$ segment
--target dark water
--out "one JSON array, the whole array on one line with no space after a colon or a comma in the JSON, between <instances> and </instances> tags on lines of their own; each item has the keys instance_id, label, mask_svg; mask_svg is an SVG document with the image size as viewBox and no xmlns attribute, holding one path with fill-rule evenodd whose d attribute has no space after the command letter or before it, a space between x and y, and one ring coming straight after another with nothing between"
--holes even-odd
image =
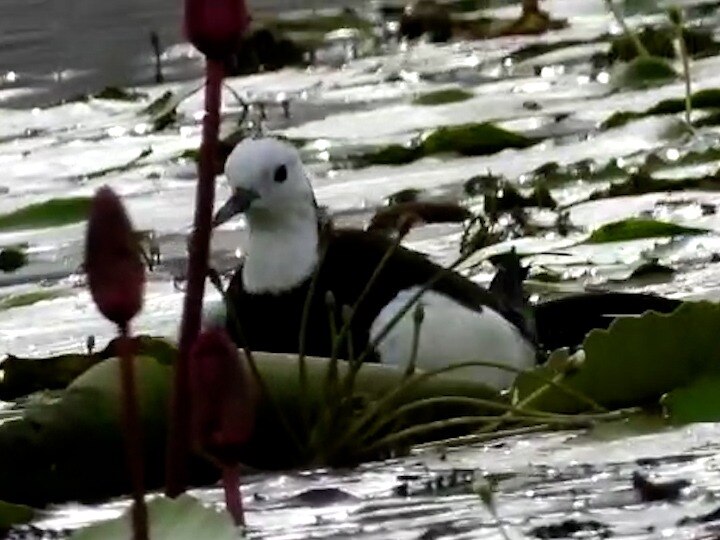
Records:
<instances>
[{"instance_id":1,"label":"dark water","mask_svg":"<svg viewBox=\"0 0 720 540\"><path fill-rule=\"evenodd\" d=\"M123 86L154 83L155 67L149 33L157 32L163 49L183 41L181 30L182 0L1 0L0 5L0 106L13 107L43 104L95 90L110 85ZM276 12L290 9L317 8L361 3L337 0L256 0L249 5L254 12ZM167 80L180 80L199 75L199 61L175 56L166 62L164 74Z\"/></svg>"}]
</instances>

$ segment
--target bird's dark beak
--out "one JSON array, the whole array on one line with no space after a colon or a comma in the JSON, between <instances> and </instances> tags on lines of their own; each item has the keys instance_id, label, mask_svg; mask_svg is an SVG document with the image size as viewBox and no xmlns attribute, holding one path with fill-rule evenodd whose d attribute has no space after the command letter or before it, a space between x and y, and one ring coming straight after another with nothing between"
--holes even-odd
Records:
<instances>
[{"instance_id":1,"label":"bird's dark beak","mask_svg":"<svg viewBox=\"0 0 720 540\"><path fill-rule=\"evenodd\" d=\"M216 227L230 220L235 216L248 210L254 200L259 198L260 196L257 192L251 189L241 188L236 188L231 196L219 210L217 211L213 220L213 227Z\"/></svg>"}]
</instances>

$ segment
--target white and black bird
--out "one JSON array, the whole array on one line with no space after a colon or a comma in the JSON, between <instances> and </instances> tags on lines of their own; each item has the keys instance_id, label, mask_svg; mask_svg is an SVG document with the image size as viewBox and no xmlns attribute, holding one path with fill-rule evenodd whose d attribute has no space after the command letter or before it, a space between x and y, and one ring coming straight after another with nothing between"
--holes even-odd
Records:
<instances>
[{"instance_id":1,"label":"white and black bird","mask_svg":"<svg viewBox=\"0 0 720 540\"><path fill-rule=\"evenodd\" d=\"M214 225L220 225L241 212L245 215L249 234L244 261L233 276L227 292L249 347L255 350L290 353L298 351L302 314L314 272L320 263L307 324L305 352L310 355L331 356L332 336L327 300L328 293L332 293L337 329L342 326L341 306L354 306L393 241L383 235L360 230L323 228L312 186L296 149L276 138L244 139L230 154L224 169L233 195L216 213ZM493 294L459 274L445 270L422 254L399 246L392 254L355 313L350 331L353 350L359 354L418 290L439 272L445 272L420 299L424 315L419 328L416 364L419 369L433 369L459 362L478 360L498 362L520 369L530 368L536 361L536 348L519 326L507 319ZM414 308L410 310L374 349L374 359L386 364L405 366L410 360L417 325L413 318ZM509 385L515 374L498 368L468 367L459 371L499 388ZM228 321L228 330L239 343L240 338L232 321ZM324 257L320 265L321 242L327 242ZM341 355L349 350L344 346Z\"/></svg>"},{"instance_id":2,"label":"white and black bird","mask_svg":"<svg viewBox=\"0 0 720 540\"><path fill-rule=\"evenodd\" d=\"M295 147L274 138L244 139L231 152L224 168L233 195L216 213L214 225L219 225L241 213L245 215L249 234L244 261L234 275L226 292L251 350L287 353L298 353L303 310L314 273L318 271L305 334L305 354L328 357L332 351L332 334L327 296L332 292L335 328L342 327L341 307L354 306L394 239L369 231L323 227L325 219L319 210L310 181ZM587 294L552 301L534 307L530 323L507 300L454 272L444 269L419 253L399 246L383 267L368 293L359 304L351 325L351 343L356 355L364 350L425 283L439 273L443 274L420 298L425 313L419 328L416 364L419 369L435 369L456 363L478 360L496 362L521 370L536 364L537 342L553 347L579 344L592 327L608 327L613 317L607 314L638 314L648 309L669 312L677 306L677 301L654 296L617 293ZM404 368L410 360L418 327L411 308L373 350L374 360ZM496 388L508 387L516 373L496 368L475 366L458 369L458 374L472 377ZM235 323L228 318L227 329L239 345L243 345ZM344 346L340 351L341 358L349 349ZM521 278L512 286L521 289Z\"/></svg>"}]
</instances>

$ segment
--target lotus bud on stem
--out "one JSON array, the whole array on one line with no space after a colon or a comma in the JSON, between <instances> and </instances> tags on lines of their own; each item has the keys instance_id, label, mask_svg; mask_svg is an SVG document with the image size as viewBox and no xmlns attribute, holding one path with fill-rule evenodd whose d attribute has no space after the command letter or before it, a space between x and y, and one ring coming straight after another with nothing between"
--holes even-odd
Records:
<instances>
[{"instance_id":1,"label":"lotus bud on stem","mask_svg":"<svg viewBox=\"0 0 720 540\"><path fill-rule=\"evenodd\" d=\"M191 249L189 255L187 279L187 290L185 294L180 334L179 353L175 369L168 438L165 491L168 496L174 497L182 493L186 486L186 467L190 439L189 408L189 358L191 349L200 330L203 296L208 267L208 260L216 175L215 159L218 149L218 137L222 81L224 76L224 60L236 52L239 43L250 22L250 16L244 0L184 0L184 28L188 40L206 56L205 110L199 164L199 180L197 185Z\"/></svg>"},{"instance_id":2,"label":"lotus bud on stem","mask_svg":"<svg viewBox=\"0 0 720 540\"><path fill-rule=\"evenodd\" d=\"M239 467L243 446L252 435L255 419L255 408L259 394L258 386L246 358L242 357L225 330L220 328L211 328L202 332L195 343L190 358L191 391L190 395L192 440L194 448L221 469L227 509L238 526L245 524L240 492Z\"/></svg>"},{"instance_id":3,"label":"lotus bud on stem","mask_svg":"<svg viewBox=\"0 0 720 540\"><path fill-rule=\"evenodd\" d=\"M144 472L142 435L138 415L133 359L134 344L129 335L129 323L142 308L145 282L145 270L142 260L140 247L130 221L118 196L107 186L97 191L91 205L86 238L84 266L88 277L88 283L93 300L102 314L117 325L120 335L118 342L122 387L122 412L127 461L132 483L133 505L132 509L133 535L134 540L146 540L148 536L147 510L144 499Z\"/></svg>"}]
</instances>

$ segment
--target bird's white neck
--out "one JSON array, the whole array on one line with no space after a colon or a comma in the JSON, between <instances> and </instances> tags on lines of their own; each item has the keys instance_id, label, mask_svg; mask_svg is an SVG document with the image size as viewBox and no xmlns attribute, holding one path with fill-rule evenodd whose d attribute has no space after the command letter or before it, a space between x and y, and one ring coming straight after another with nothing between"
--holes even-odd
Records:
<instances>
[{"instance_id":1,"label":"bird's white neck","mask_svg":"<svg viewBox=\"0 0 720 540\"><path fill-rule=\"evenodd\" d=\"M316 209L309 208L287 208L280 212L276 210L272 212L262 209L253 209L246 214L249 227L249 236L246 260L244 264L242 277L245 290L251 293L263 293L280 294L297 286L311 275L318 261L318 244L319 240Z\"/></svg>"}]
</instances>

